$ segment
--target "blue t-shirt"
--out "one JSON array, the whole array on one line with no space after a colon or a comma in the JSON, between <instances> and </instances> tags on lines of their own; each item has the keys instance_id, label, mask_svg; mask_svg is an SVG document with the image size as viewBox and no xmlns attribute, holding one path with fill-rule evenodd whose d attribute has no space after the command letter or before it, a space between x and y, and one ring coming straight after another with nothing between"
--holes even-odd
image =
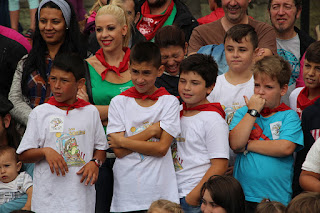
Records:
<instances>
[{"instance_id":1,"label":"blue t-shirt","mask_svg":"<svg viewBox=\"0 0 320 213\"><path fill-rule=\"evenodd\" d=\"M250 152L245 155L238 153L234 167L234 176L242 185L245 195L246 200L252 202L260 202L264 198L268 198L273 201L278 201L286 205L288 204L291 199L292 189L293 167L294 160L293 155L285 157L273 157L260 154L254 152ZM278 112L270 117L266 118L261 116L256 119L256 123L262 129L262 133L271 140L280 140L282 139L290 141L298 145L295 151L297 151L303 148L303 133L301 127L301 123L297 113L292 110L287 110ZM242 119L247 112L248 108L245 106L237 110L229 127L231 131ZM259 140L263 140L261 136ZM267 144L269 140L265 140Z\"/></svg>"}]
</instances>

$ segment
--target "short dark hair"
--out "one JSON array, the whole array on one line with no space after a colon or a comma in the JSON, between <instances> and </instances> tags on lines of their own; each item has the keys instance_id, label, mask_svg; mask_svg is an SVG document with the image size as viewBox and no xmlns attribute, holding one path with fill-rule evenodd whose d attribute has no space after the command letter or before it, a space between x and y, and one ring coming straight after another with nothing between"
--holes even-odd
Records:
<instances>
[{"instance_id":1,"label":"short dark hair","mask_svg":"<svg viewBox=\"0 0 320 213\"><path fill-rule=\"evenodd\" d=\"M67 72L71 72L74 76L76 80L77 81L81 79L81 78L85 78L85 65L84 61L78 54L74 53L63 53L56 55L56 56L53 62L52 68L57 68Z\"/></svg>"},{"instance_id":2,"label":"short dark hair","mask_svg":"<svg viewBox=\"0 0 320 213\"><path fill-rule=\"evenodd\" d=\"M297 9L302 9L302 0L294 0L295 5ZM271 6L273 0L269 0L268 3L268 10L270 10Z\"/></svg>"},{"instance_id":3,"label":"short dark hair","mask_svg":"<svg viewBox=\"0 0 320 213\"><path fill-rule=\"evenodd\" d=\"M224 39L224 45L227 38L230 38L235 41L239 43L240 43L242 39L248 35L252 44L254 49L256 49L258 46L258 38L257 34L255 30L251 25L247 24L237 24L229 29L226 33Z\"/></svg>"},{"instance_id":4,"label":"short dark hair","mask_svg":"<svg viewBox=\"0 0 320 213\"><path fill-rule=\"evenodd\" d=\"M313 43L307 48L305 58L307 60L310 62L316 63L320 63L320 41L317 41Z\"/></svg>"},{"instance_id":5,"label":"short dark hair","mask_svg":"<svg viewBox=\"0 0 320 213\"><path fill-rule=\"evenodd\" d=\"M205 80L206 84L206 88L207 88L213 85L216 81L217 76L218 72L218 66L212 57L213 56L201 54L194 54L189 56L181 62L180 67L180 74L183 73L194 72L198 74Z\"/></svg>"},{"instance_id":6,"label":"short dark hair","mask_svg":"<svg viewBox=\"0 0 320 213\"><path fill-rule=\"evenodd\" d=\"M208 190L212 199L215 203L223 208L229 213L245 213L245 198L243 190L240 184L234 177L226 175L221 176L217 175L213 175L215 176L210 177L206 183L204 183L201 189L201 197L203 197L205 190Z\"/></svg>"},{"instance_id":7,"label":"short dark hair","mask_svg":"<svg viewBox=\"0 0 320 213\"><path fill-rule=\"evenodd\" d=\"M147 41L145 42L140 42L134 45L134 46L131 51L130 56L130 63L144 63L142 62L152 63L152 65L158 69L161 65L161 55L160 50L158 46L152 42Z\"/></svg>"},{"instance_id":8,"label":"short dark hair","mask_svg":"<svg viewBox=\"0 0 320 213\"><path fill-rule=\"evenodd\" d=\"M183 31L181 29L174 25L167 25L167 26L160 28L157 32L155 36L155 44L157 44L159 48L165 48L171 46L178 46L182 48L184 51L185 47L185 35Z\"/></svg>"},{"instance_id":9,"label":"short dark hair","mask_svg":"<svg viewBox=\"0 0 320 213\"><path fill-rule=\"evenodd\" d=\"M0 155L4 155L2 154L7 153L13 156L16 162L19 162L18 155L16 153L16 149L12 147L8 146L0 146Z\"/></svg>"},{"instance_id":10,"label":"short dark hair","mask_svg":"<svg viewBox=\"0 0 320 213\"><path fill-rule=\"evenodd\" d=\"M286 60L279 56L271 55L273 56L266 56L260 60L255 63L252 69L254 77L255 77L262 74L269 76L272 80L277 80L280 85L281 89L285 84L289 84L290 79L291 75L291 66Z\"/></svg>"}]
</instances>

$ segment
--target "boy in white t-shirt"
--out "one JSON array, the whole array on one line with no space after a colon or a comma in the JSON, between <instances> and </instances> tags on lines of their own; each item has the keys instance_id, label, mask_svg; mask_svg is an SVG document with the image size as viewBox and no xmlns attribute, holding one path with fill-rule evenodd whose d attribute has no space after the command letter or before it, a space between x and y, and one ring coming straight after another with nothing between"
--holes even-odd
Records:
<instances>
[{"instance_id":1,"label":"boy in white t-shirt","mask_svg":"<svg viewBox=\"0 0 320 213\"><path fill-rule=\"evenodd\" d=\"M243 97L246 96L249 98L253 95L254 87L253 72L252 74L251 68L257 55L258 49L258 36L253 27L247 24L240 24L234 26L227 31L224 40L224 44L226 60L230 70L224 74L217 77L216 83L214 88L210 95L207 98L209 102L219 102L222 106L226 114L226 120L228 124L230 124L235 111L245 105ZM233 167L236 155L230 148L230 154L229 165Z\"/></svg>"},{"instance_id":2,"label":"boy in white t-shirt","mask_svg":"<svg viewBox=\"0 0 320 213\"><path fill-rule=\"evenodd\" d=\"M31 176L25 172L20 172L22 164L19 160L14 148L7 146L0 146L0 201L0 205L18 198L27 193L28 198L26 203L22 210L31 210L31 202L33 185Z\"/></svg>"},{"instance_id":3,"label":"boy in white t-shirt","mask_svg":"<svg viewBox=\"0 0 320 213\"><path fill-rule=\"evenodd\" d=\"M34 185L31 209L37 213L48 212L82 212L89 213L95 211L95 191L94 184L98 177L99 167L105 158L105 151L107 147L107 142L97 109L93 106L81 99L77 99L77 91L85 84L85 69L83 60L77 55L69 53L70 54L61 54L56 56L48 79L51 91L53 95L48 102L37 107L30 114L26 131L16 153L20 154L19 158L24 162L35 163L33 177Z\"/></svg>"},{"instance_id":4,"label":"boy in white t-shirt","mask_svg":"<svg viewBox=\"0 0 320 213\"><path fill-rule=\"evenodd\" d=\"M210 103L206 98L213 88L217 77L218 68L212 57L200 54L194 54L183 60L180 66L180 76L178 88L180 96L184 102L181 114L181 134L176 139L176 147L173 153L179 192L181 206L186 213L197 212L201 213L200 202L201 186L213 175L223 175L226 171L228 165L229 151L229 143L228 139L229 131L228 126L225 120L225 113L219 103Z\"/></svg>"},{"instance_id":5,"label":"boy in white t-shirt","mask_svg":"<svg viewBox=\"0 0 320 213\"><path fill-rule=\"evenodd\" d=\"M162 87L158 89L155 85L156 78L162 75L164 68L161 64L161 56L159 48L153 43L149 42L143 42L135 45L131 51L130 60L130 68L131 78L134 86L117 96L113 98L109 106L107 132L109 136L109 144L117 157L113 168L114 176L114 192L111 207L111 212L146 211L153 201L160 199L166 199L179 204L179 199L177 185L170 146L173 139L180 133L179 110L179 102L177 98L171 95ZM160 122L161 134L156 131L152 131L147 127L159 125Z\"/></svg>"}]
</instances>

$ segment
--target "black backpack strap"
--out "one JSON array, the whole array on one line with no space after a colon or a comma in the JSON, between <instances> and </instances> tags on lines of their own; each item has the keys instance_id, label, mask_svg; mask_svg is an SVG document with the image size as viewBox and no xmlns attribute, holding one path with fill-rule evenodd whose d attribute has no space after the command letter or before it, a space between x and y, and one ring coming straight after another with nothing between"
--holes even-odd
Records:
<instances>
[{"instance_id":1,"label":"black backpack strap","mask_svg":"<svg viewBox=\"0 0 320 213\"><path fill-rule=\"evenodd\" d=\"M89 69L88 64L85 60L84 62L85 68L86 73L85 71L86 87L87 93L89 98L89 102L92 104L94 104L92 93L92 87L91 82L90 73Z\"/></svg>"}]
</instances>

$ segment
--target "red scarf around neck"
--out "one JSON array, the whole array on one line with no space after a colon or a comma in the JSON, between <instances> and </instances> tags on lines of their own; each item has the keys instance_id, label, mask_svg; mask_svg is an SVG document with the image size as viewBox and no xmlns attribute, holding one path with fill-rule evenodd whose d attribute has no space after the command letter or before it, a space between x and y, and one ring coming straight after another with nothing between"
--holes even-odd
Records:
<instances>
[{"instance_id":1,"label":"red scarf around neck","mask_svg":"<svg viewBox=\"0 0 320 213\"><path fill-rule=\"evenodd\" d=\"M301 117L302 111L307 107L314 104L316 100L320 98L320 95L313 99L312 100L308 99L309 91L310 90L306 87L304 87L300 92L297 98L297 111L299 115L300 119ZM301 110L298 110L299 109Z\"/></svg>"},{"instance_id":2,"label":"red scarf around neck","mask_svg":"<svg viewBox=\"0 0 320 213\"><path fill-rule=\"evenodd\" d=\"M221 118L225 119L225 113L223 109L220 104L221 103L211 103L199 105L195 107L189 108L188 109L185 103L183 103L183 108L184 109L180 111L180 117L182 117L183 113L183 111L184 110L187 111L193 110L202 111L213 111L218 113L223 117Z\"/></svg>"},{"instance_id":3,"label":"red scarf around neck","mask_svg":"<svg viewBox=\"0 0 320 213\"><path fill-rule=\"evenodd\" d=\"M146 95L138 92L135 87L132 87L128 89L120 94L121 95L134 98L140 99L144 100L148 98L152 100L158 100L159 97L165 95L170 95L170 93L163 87L158 88L154 93L150 95Z\"/></svg>"},{"instance_id":4,"label":"red scarf around neck","mask_svg":"<svg viewBox=\"0 0 320 213\"><path fill-rule=\"evenodd\" d=\"M150 10L149 5L147 0L146 0L141 7L141 11L142 17L140 21L138 23L136 27L145 37L148 41L152 39L155 35L158 29L161 28L171 14L172 11L174 6L174 2L175 1L171 0L171 4L168 7L164 14L156 15L154 15L150 14Z\"/></svg>"},{"instance_id":5,"label":"red scarf around neck","mask_svg":"<svg viewBox=\"0 0 320 213\"><path fill-rule=\"evenodd\" d=\"M277 107L273 109L271 109L267 107L262 109L263 110L259 113L264 117L265 117L275 112L290 110L291 108L285 104L283 103L281 104Z\"/></svg>"},{"instance_id":6,"label":"red scarf around neck","mask_svg":"<svg viewBox=\"0 0 320 213\"><path fill-rule=\"evenodd\" d=\"M128 47L124 47L123 50L125 53L125 54L122 61L120 63L119 67L111 66L105 61L104 52L103 54L103 49L101 48L97 51L95 55L97 59L101 62L102 65L106 67L106 68L101 74L102 81L103 80L105 80L106 75L108 71L113 71L119 76L121 75L119 74L127 70L128 70L128 64L130 56L130 50Z\"/></svg>"},{"instance_id":7,"label":"red scarf around neck","mask_svg":"<svg viewBox=\"0 0 320 213\"><path fill-rule=\"evenodd\" d=\"M74 103L70 105L71 104L68 104L56 101L57 100L53 97L55 96L51 96L47 103L53 105L57 107L68 107L67 110L67 116L69 111L69 110L73 108L80 108L86 106L91 104L87 102L82 99L78 98L78 100Z\"/></svg>"}]
</instances>

